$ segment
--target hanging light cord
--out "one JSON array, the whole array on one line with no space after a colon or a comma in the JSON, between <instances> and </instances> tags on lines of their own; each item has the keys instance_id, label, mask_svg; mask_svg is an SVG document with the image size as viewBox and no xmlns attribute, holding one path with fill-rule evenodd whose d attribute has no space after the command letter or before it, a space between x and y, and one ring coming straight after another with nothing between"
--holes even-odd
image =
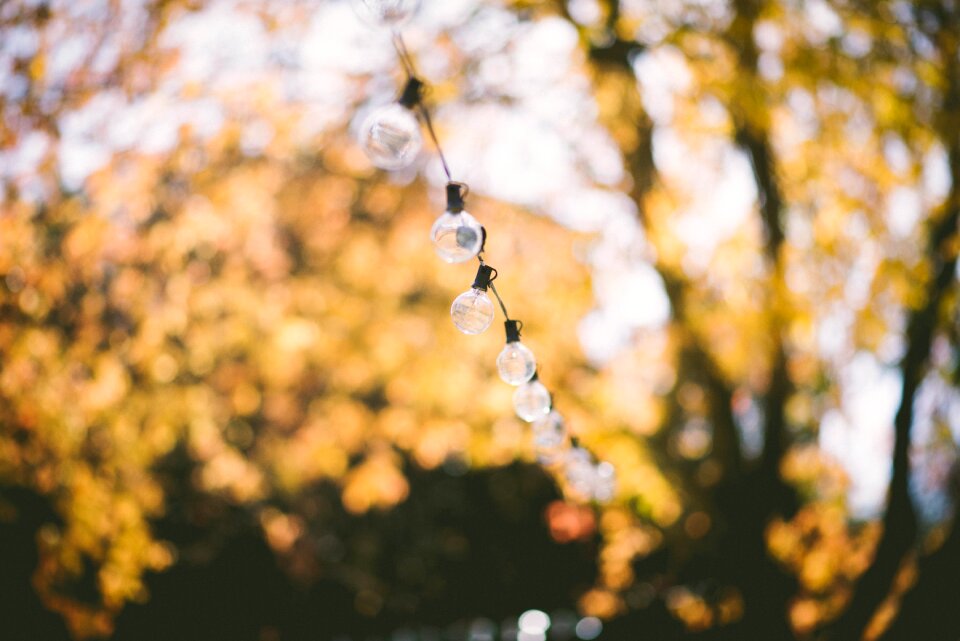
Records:
<instances>
[{"instance_id":1,"label":"hanging light cord","mask_svg":"<svg viewBox=\"0 0 960 641\"><path fill-rule=\"evenodd\" d=\"M509 315L502 299L497 290L495 285L491 281L490 288L498 302L506 320L510 320Z\"/></svg>"},{"instance_id":2,"label":"hanging light cord","mask_svg":"<svg viewBox=\"0 0 960 641\"><path fill-rule=\"evenodd\" d=\"M449 182L453 180L451 172L435 131L430 113L422 99L417 99L416 106L437 152L444 172ZM409 79L418 78L412 58L400 33L394 30L392 34L392 41L394 48Z\"/></svg>"},{"instance_id":3,"label":"hanging light cord","mask_svg":"<svg viewBox=\"0 0 960 641\"><path fill-rule=\"evenodd\" d=\"M457 199L462 211L462 201L469 189L466 184L454 181L450 169L436 133L430 113L423 99L423 91L426 87L417 75L413 59L399 31L395 27L392 31L392 43L400 62L407 77L408 89L414 85L414 89L410 94L410 102L405 105L411 108L415 107L433 143L439 157L443 171L448 181L448 200L451 185L457 185L460 189ZM497 278L497 270L490 267L492 275L487 283L487 287L494 295L507 322L520 323L510 319L506 306L493 281ZM586 453L590 461L596 463L596 458L593 453L583 448L576 436L571 436L571 446L580 449ZM487 236L485 228L481 227L483 235L483 240L477 257L482 268L486 264L482 256L484 251Z\"/></svg>"},{"instance_id":4,"label":"hanging light cord","mask_svg":"<svg viewBox=\"0 0 960 641\"><path fill-rule=\"evenodd\" d=\"M498 302L501 309L503 313L504 317L507 321L511 320L504 303L496 288L495 284L492 282L497 278L498 272L494 269L494 275L490 282L488 286L493 293ZM485 264L482 258L478 256L481 265Z\"/></svg>"},{"instance_id":5,"label":"hanging light cord","mask_svg":"<svg viewBox=\"0 0 960 641\"><path fill-rule=\"evenodd\" d=\"M449 182L453 182L452 174L435 131L430 113L422 99L418 99L416 105L439 157L444 172ZM412 57L399 31L395 30L392 33L392 42L397 55L409 79L418 78ZM492 281L489 286L500 306L506 320L510 320L505 304ZM481 265L485 264L483 258L478 256ZM467 189L466 185L462 186Z\"/></svg>"}]
</instances>

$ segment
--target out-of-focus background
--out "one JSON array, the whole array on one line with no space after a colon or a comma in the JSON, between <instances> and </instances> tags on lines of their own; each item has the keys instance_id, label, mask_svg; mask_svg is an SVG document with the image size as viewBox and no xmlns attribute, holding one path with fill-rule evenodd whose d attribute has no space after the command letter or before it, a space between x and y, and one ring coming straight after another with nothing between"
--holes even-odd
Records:
<instances>
[{"instance_id":1,"label":"out-of-focus background","mask_svg":"<svg viewBox=\"0 0 960 641\"><path fill-rule=\"evenodd\" d=\"M501 331L466 337L449 323L449 301L471 284L473 265L445 265L432 254L427 231L444 206L442 169L429 143L411 168L390 175L374 170L354 139L366 114L395 98L404 80L387 31L360 22L347 0L6 0L0 6L0 633L1 639L525 641L552 639L956 639L960 634L960 532L952 528L960 435L957 268L960 191L960 5L950 0L541 0L427 0L403 30L453 173L472 187L467 207L488 229L487 259L571 431L617 470L617 496L603 505L573 499L561 471L536 464L527 424L512 416L511 389L495 375Z\"/></svg>"}]
</instances>

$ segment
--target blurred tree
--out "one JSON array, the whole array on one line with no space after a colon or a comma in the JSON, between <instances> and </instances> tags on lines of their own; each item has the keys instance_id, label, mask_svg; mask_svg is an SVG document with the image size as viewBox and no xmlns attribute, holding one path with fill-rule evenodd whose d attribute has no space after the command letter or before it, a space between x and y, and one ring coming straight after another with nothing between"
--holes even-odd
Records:
<instances>
[{"instance_id":1,"label":"blurred tree","mask_svg":"<svg viewBox=\"0 0 960 641\"><path fill-rule=\"evenodd\" d=\"M73 637L171 635L187 622L168 613L225 607L244 616L203 618L202 634L297 636L296 621L317 635L382 633L387 628L578 601L581 611L617 620L606 634L634 637L639 625L663 638L957 638L958 538L946 489L960 428L957 277L960 195L960 8L953 2L781 1L426 3L410 40L440 108L437 124L455 165L488 200L471 198L470 209L491 231L489 259L564 414L581 440L619 468L618 498L597 511L556 501L557 489L528 465L533 449L491 367L500 336L465 339L445 319L450 299L469 284L471 267L438 268L425 236L439 205L435 165L394 177L374 174L350 138L354 117L397 85L387 40L357 25L345 2L104 2L0 4L3 202L0 220L0 467L0 515L16 547L34 531L38 558L31 580L44 604L63 615ZM874 424L891 436L889 494L880 518L858 494L878 459L858 450ZM230 601L187 599L177 580L220 591L262 580ZM56 638L57 627L26 598L20 615Z\"/></svg>"},{"instance_id":2,"label":"blurred tree","mask_svg":"<svg viewBox=\"0 0 960 641\"><path fill-rule=\"evenodd\" d=\"M931 376L957 381L956 289L960 162L960 81L957 42L960 15L952 3L764 3L747 0L726 5L683 5L654 18L610 2L582 30L600 83L613 74L625 76L619 106L611 109L612 129L628 131L621 145L634 179L633 196L655 237L668 233L678 195L666 200L655 195L674 186L662 177L655 141L658 128L673 127L688 135L724 136L749 159L756 188L760 233L750 236L766 266L750 269L761 274L760 317L748 318L740 307L716 307L715 295L683 265L685 238L677 238L679 265L661 253L660 266L678 325L686 325L682 346L692 357L680 361L679 381L701 381L715 432L714 454L724 471L711 496L726 533L720 535L702 577L738 586L745 602L734 638L785 638L817 629L819 638L873 638L886 626L909 579L894 581L900 571L912 571L918 517L909 491L911 433L920 387ZM888 362L897 363L902 387L896 416L891 480L881 536L868 566L859 560L848 570L826 547L846 544L825 532L825 523L805 525L818 501L809 502L798 514L792 490L784 481L798 452L787 447L804 439L802 428L824 418L810 413L810 400L827 396L841 373L837 363L811 361L809 325L829 315L825 307L837 304L829 276L806 280L824 266L854 265L862 256L848 242L897 244L895 192L930 170L930 153L946 157L949 189L916 213L921 218L909 240L924 248L905 261L900 250L881 258L869 278L871 297L853 308L852 350L880 350L882 334L906 327ZM638 98L632 93L638 58L666 50L680 58L691 77L674 115L652 120L646 113L642 70ZM745 465L735 426L736 395L746 388L762 409L763 445L758 460ZM744 357L744 345L734 342L727 354L710 334L717 325L742 325L756 322L757 329L740 335L762 339L765 354L745 365L764 370L762 376L730 366ZM796 568L805 597L795 598L794 584L779 573L766 547ZM950 352L944 371L931 370L931 350L937 337ZM839 229L831 217L868 217L860 233ZM659 23L655 41L635 37L652 21ZM906 308L893 328L876 328L879 319L893 317ZM852 280L842 281L841 298L854 298ZM956 582L940 576L940 589L956 594ZM939 638L953 638L957 628L939 625ZM898 633L913 637L926 625L915 619L916 627ZM792 522L770 529L778 515ZM950 537L937 555L949 556Z\"/></svg>"}]
</instances>

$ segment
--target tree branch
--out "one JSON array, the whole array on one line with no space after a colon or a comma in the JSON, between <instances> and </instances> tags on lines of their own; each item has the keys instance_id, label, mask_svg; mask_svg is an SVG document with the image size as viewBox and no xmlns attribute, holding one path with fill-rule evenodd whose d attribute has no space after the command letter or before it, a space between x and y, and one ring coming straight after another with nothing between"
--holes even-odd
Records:
<instances>
[{"instance_id":1,"label":"tree branch","mask_svg":"<svg viewBox=\"0 0 960 641\"><path fill-rule=\"evenodd\" d=\"M937 274L926 286L926 304L910 315L906 334L908 347L899 367L902 378L901 402L895 417L895 438L892 477L889 490L888 506L883 520L884 530L872 564L857 581L853 599L844 613L826 632L825 638L842 640L859 639L874 613L887 594L905 555L914 541L917 529L915 510L908 489L910 472L909 449L915 397L928 365L931 344L935 333L939 311L955 278L957 263L956 252L948 250L947 241L955 235L960 217L960 181L954 179L947 206L932 226L928 244L928 252ZM955 141L949 155L954 178L960 178L960 142Z\"/></svg>"},{"instance_id":2,"label":"tree branch","mask_svg":"<svg viewBox=\"0 0 960 641\"><path fill-rule=\"evenodd\" d=\"M781 253L785 237L783 216L784 201L776 170L776 161L768 133L759 123L766 122L765 114L751 114L748 106L738 104L736 96L732 96L729 107L735 126L735 142L749 157L756 186L765 239L765 256L771 271L771 296L777 296L783 279ZM770 380L764 400L764 446L761 467L761 475L772 482L779 482L779 465L786 448L786 403L794 388L788 374L788 359L781 330L782 324L776 312L777 306L773 305L773 315L769 329L770 340L773 345ZM754 26L759 14L759 4L754 0L739 0L735 3L736 15L724 37L735 51L741 73L756 79L758 54L753 37Z\"/></svg>"},{"instance_id":3,"label":"tree branch","mask_svg":"<svg viewBox=\"0 0 960 641\"><path fill-rule=\"evenodd\" d=\"M701 382L707 395L710 417L714 430L713 457L722 467L725 476L713 495L722 519L718 524L716 564L704 569L711 577L737 585L744 599L745 615L734 627L739 638L785 640L793 637L786 615L786 605L795 583L767 555L764 531L771 514L778 510L789 511L795 499L779 476L785 429L784 406L792 388L787 375L787 360L776 320L769 323L775 345L766 400L766 431L764 465L750 473L744 474L740 437L732 409L733 390L707 347L692 328L687 307L691 286L683 274L658 261L655 266L663 279L682 346L687 375ZM779 255L784 236L781 223L782 199L768 140L762 132L743 126L738 142L751 157L761 200L762 217L768 232L765 253L775 278L780 278ZM646 196L655 185L657 173L652 152L653 123L641 107L636 107L635 125L638 136L634 147L625 151L625 158L633 183L631 195L638 207L641 223L649 228L643 207ZM614 41L615 46L600 50L591 50L591 59L595 64L634 75L628 57L638 47ZM747 33L752 44L752 26L747 25ZM781 289L774 280L773 292Z\"/></svg>"},{"instance_id":4,"label":"tree branch","mask_svg":"<svg viewBox=\"0 0 960 641\"><path fill-rule=\"evenodd\" d=\"M907 350L899 365L902 381L901 401L894 420L895 436L892 476L888 494L888 505L883 521L884 529L873 563L859 579L850 605L835 623L826 630L825 639L859 639L880 604L886 596L907 552L915 540L917 527L915 510L909 492L910 461L909 451L916 393L928 368L931 347L936 330L940 311L956 278L957 252L949 243L957 237L960 220L960 129L957 125L957 111L960 107L960 65L957 61L956 29L960 26L960 11L948 10L944 4L926 10L936 10L938 29L930 36L937 44L944 66L946 85L942 110L944 115L937 124L936 129L947 150L952 182L949 194L939 213L930 223L927 251L935 276L926 284L924 305L910 314L906 332Z\"/></svg>"},{"instance_id":5,"label":"tree branch","mask_svg":"<svg viewBox=\"0 0 960 641\"><path fill-rule=\"evenodd\" d=\"M881 641L912 641L921 637L926 641L953 641L960 637L960 611L957 607L957 596L955 591L944 587L955 586L960 572L960 518L955 517L950 532L939 549L919 562L918 583L903 597L900 614L881 638ZM955 465L952 474L955 512L960 506L960 465Z\"/></svg>"},{"instance_id":6,"label":"tree branch","mask_svg":"<svg viewBox=\"0 0 960 641\"><path fill-rule=\"evenodd\" d=\"M688 321L686 301L689 283L683 276L670 269L659 260L655 260L654 267L661 276L677 325L682 331L682 339L688 351L691 361L703 383L709 400L710 417L714 432L713 454L723 467L725 477L729 480L737 479L742 472L742 455L740 439L732 409L733 391L713 357L694 333L688 329ZM648 222L643 210L643 200L656 183L657 171L653 157L653 122L641 108L637 120L638 141L635 148L625 158L633 180L631 196L638 208L641 224L648 229ZM632 70L627 63L626 67L632 76Z\"/></svg>"},{"instance_id":7,"label":"tree branch","mask_svg":"<svg viewBox=\"0 0 960 641\"><path fill-rule=\"evenodd\" d=\"M915 510L908 490L910 471L909 451L915 396L928 367L930 352L940 310L955 280L957 265L957 251L948 245L957 235L960 221L960 132L948 119L941 122L939 134L947 146L952 182L950 193L938 216L931 222L927 250L935 275L926 285L924 305L910 314L906 334L908 346L899 367L902 378L901 402L894 421L895 435L892 477L889 490L888 505L883 521L884 529L873 563L857 582L854 596L848 608L827 632L826 637L842 640L859 638L879 605L886 596L905 555L914 541L917 528ZM948 39L941 53L946 64L947 86L944 103L944 112L951 113L960 106L960 65L956 63L957 46Z\"/></svg>"},{"instance_id":8,"label":"tree branch","mask_svg":"<svg viewBox=\"0 0 960 641\"><path fill-rule=\"evenodd\" d=\"M784 201L776 175L774 156L767 133L748 123L741 113L735 114L736 126L735 141L747 154L750 160L757 189L761 216L765 235L765 249L768 260L772 263L778 263L780 250L785 238L782 216ZM740 62L747 65L745 56ZM754 73L756 69L749 69L749 73Z\"/></svg>"}]
</instances>

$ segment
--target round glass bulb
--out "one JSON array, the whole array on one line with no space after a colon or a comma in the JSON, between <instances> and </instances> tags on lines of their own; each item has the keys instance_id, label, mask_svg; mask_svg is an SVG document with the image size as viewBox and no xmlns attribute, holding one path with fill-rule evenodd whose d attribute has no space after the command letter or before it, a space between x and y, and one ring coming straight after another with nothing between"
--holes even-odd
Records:
<instances>
[{"instance_id":1,"label":"round glass bulb","mask_svg":"<svg viewBox=\"0 0 960 641\"><path fill-rule=\"evenodd\" d=\"M597 471L588 452L582 448L577 447L570 450L565 461L565 477L570 487L575 493L584 497L593 497L596 484Z\"/></svg>"},{"instance_id":2,"label":"round glass bulb","mask_svg":"<svg viewBox=\"0 0 960 641\"><path fill-rule=\"evenodd\" d=\"M519 386L513 396L513 403L516 414L522 419L528 422L532 422L548 414L551 408L551 400L549 392L544 385L537 380L531 380Z\"/></svg>"},{"instance_id":3,"label":"round glass bulb","mask_svg":"<svg viewBox=\"0 0 960 641\"><path fill-rule=\"evenodd\" d=\"M459 295L453 302L451 308L451 316L456 327L462 332L469 335L479 334L486 330L492 322L494 317L494 305L486 292L478 288L474 288Z\"/></svg>"},{"instance_id":4,"label":"round glass bulb","mask_svg":"<svg viewBox=\"0 0 960 641\"><path fill-rule=\"evenodd\" d=\"M422 139L419 123L411 110L397 103L392 103L377 109L366 118L361 127L360 138L361 145L373 164L381 169L394 170L404 168L412 163L422 146Z\"/></svg>"},{"instance_id":5,"label":"round glass bulb","mask_svg":"<svg viewBox=\"0 0 960 641\"><path fill-rule=\"evenodd\" d=\"M496 361L499 374L502 380L511 385L518 386L528 382L533 376L536 370L536 360L531 350L517 340L506 344L498 356Z\"/></svg>"},{"instance_id":6,"label":"round glass bulb","mask_svg":"<svg viewBox=\"0 0 960 641\"><path fill-rule=\"evenodd\" d=\"M474 258L479 252L483 243L483 234L481 226L472 215L465 211L457 213L446 211L433 223L430 234L435 251L440 258L449 263L460 263Z\"/></svg>"},{"instance_id":7,"label":"round glass bulb","mask_svg":"<svg viewBox=\"0 0 960 641\"><path fill-rule=\"evenodd\" d=\"M541 463L550 464L558 461L564 450L567 438L567 433L562 416L557 411L551 411L550 413L536 420L532 426L534 449L538 459Z\"/></svg>"},{"instance_id":8,"label":"round glass bulb","mask_svg":"<svg viewBox=\"0 0 960 641\"><path fill-rule=\"evenodd\" d=\"M603 461L597 464L595 468L594 477L593 498L600 502L607 502L613 499L616 491L616 478L615 469L611 463Z\"/></svg>"},{"instance_id":9,"label":"round glass bulb","mask_svg":"<svg viewBox=\"0 0 960 641\"><path fill-rule=\"evenodd\" d=\"M396 26L408 20L416 11L420 4L420 0L353 0L352 5L355 12L360 18L369 24L376 26Z\"/></svg>"}]
</instances>

